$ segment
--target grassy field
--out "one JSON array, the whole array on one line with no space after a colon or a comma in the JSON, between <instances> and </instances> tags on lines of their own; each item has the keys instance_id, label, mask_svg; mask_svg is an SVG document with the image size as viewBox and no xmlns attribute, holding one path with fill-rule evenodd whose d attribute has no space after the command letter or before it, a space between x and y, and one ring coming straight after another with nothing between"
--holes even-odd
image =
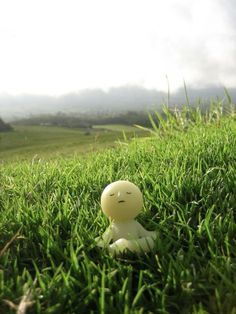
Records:
<instances>
[{"instance_id":1,"label":"grassy field","mask_svg":"<svg viewBox=\"0 0 236 314\"><path fill-rule=\"evenodd\" d=\"M129 144L97 154L90 155L86 158L57 159L50 161L21 162L3 165L0 169L0 231L0 313L13 312L28 297L30 313L200 313L236 314L236 190L236 117L221 117L219 112L204 120L199 116L190 122L183 118L173 121L163 122L152 138L138 139ZM147 229L159 231L155 251L139 257L132 255L114 258L96 246L94 239L106 229L108 222L100 211L100 196L105 186L111 182L120 179L127 179L138 185L143 192L145 203L143 213L137 218Z\"/></svg>"},{"instance_id":2,"label":"grassy field","mask_svg":"<svg viewBox=\"0 0 236 314\"><path fill-rule=\"evenodd\" d=\"M130 133L128 132L135 133L133 132L137 133L137 128L136 128L132 126L116 124L107 124L105 125L96 125L92 127L95 129L99 129L115 131L122 132L126 132Z\"/></svg>"},{"instance_id":3,"label":"grassy field","mask_svg":"<svg viewBox=\"0 0 236 314\"><path fill-rule=\"evenodd\" d=\"M47 159L61 157L72 157L76 155L82 155L106 148L115 146L115 141L122 140L124 130L127 137L128 138L143 136L147 135L147 132L141 132L136 128L131 126L115 125L105 125L93 128L88 130L84 129L72 129L59 127L45 126L34 126L14 125L14 132L0 133L0 161L14 161L26 159Z\"/></svg>"}]
</instances>

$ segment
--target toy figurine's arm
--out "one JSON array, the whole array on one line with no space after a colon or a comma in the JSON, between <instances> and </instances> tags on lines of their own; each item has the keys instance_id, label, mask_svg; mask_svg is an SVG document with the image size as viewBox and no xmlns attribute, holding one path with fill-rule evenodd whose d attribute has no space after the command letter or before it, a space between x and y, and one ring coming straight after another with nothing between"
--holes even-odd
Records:
<instances>
[{"instance_id":1,"label":"toy figurine's arm","mask_svg":"<svg viewBox=\"0 0 236 314\"><path fill-rule=\"evenodd\" d=\"M144 228L141 224L137 222L138 224L138 233L140 237L150 237L154 239L156 239L157 235L157 232L155 231L149 231Z\"/></svg>"},{"instance_id":2,"label":"toy figurine's arm","mask_svg":"<svg viewBox=\"0 0 236 314\"><path fill-rule=\"evenodd\" d=\"M120 255L126 252L127 250L134 253L143 253L152 251L155 247L155 239L151 236L145 236L139 239L129 240L122 238L116 241L112 244L108 246L108 248L109 252L113 255Z\"/></svg>"},{"instance_id":3,"label":"toy figurine's arm","mask_svg":"<svg viewBox=\"0 0 236 314\"><path fill-rule=\"evenodd\" d=\"M109 226L103 234L103 235L96 238L95 240L97 244L97 246L101 247L105 247L108 246L112 239L112 230L110 226Z\"/></svg>"}]
</instances>

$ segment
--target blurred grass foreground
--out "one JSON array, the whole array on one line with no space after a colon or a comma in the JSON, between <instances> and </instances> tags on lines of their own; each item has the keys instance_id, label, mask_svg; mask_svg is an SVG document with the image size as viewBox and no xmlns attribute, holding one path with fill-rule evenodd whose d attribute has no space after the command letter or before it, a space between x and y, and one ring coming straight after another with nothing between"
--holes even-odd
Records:
<instances>
[{"instance_id":1,"label":"blurred grass foreground","mask_svg":"<svg viewBox=\"0 0 236 314\"><path fill-rule=\"evenodd\" d=\"M116 148L90 155L85 158L77 157L33 161L23 161L2 164L0 170L0 305L1 313L15 312L26 299L29 313L193 313L236 313L236 119L234 107L224 109L219 105L202 114L198 109L184 109L180 111L169 111L166 107L164 116L151 117L152 129L144 132L150 132L152 136L135 139L131 142L121 143ZM107 184L118 179L127 179L138 185L143 192L145 203L144 210L138 219L147 229L159 231L155 251L143 256L129 255L115 259L106 252L96 247L94 239L103 232L108 225L107 219L102 215L99 202L101 193Z\"/></svg>"}]
</instances>

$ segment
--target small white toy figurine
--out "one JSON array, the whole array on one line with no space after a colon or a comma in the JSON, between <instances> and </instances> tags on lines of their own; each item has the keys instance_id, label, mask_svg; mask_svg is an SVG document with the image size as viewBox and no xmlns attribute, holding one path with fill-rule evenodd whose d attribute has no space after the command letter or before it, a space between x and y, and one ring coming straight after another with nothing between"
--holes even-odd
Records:
<instances>
[{"instance_id":1,"label":"small white toy figurine","mask_svg":"<svg viewBox=\"0 0 236 314\"><path fill-rule=\"evenodd\" d=\"M138 187L129 181L117 181L108 185L104 190L101 196L101 205L103 213L111 220L111 224L101 237L96 238L97 244L98 246L108 248L109 252L114 255L118 255L130 251L136 253L150 252L153 249L157 235L155 231L146 231L141 224L134 219L141 211L143 204L143 199L142 194Z\"/></svg>"}]
</instances>

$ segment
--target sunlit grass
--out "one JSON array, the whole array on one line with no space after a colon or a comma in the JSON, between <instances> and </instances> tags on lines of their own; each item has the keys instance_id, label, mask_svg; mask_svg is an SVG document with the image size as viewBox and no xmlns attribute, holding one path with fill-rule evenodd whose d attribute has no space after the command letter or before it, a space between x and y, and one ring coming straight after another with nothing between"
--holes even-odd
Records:
<instances>
[{"instance_id":1,"label":"sunlit grass","mask_svg":"<svg viewBox=\"0 0 236 314\"><path fill-rule=\"evenodd\" d=\"M0 247L4 249L0 257L0 309L6 314L10 307L4 299L19 304L21 298L32 286L31 299L36 302L31 307L32 313L207 313L236 313L236 226L235 222L236 186L236 122L233 112L227 116L223 115L220 107L203 115L196 110L187 113L166 111L167 119L153 118L154 136L148 139L134 140L129 144L91 156L85 159L59 159L48 162L23 162L16 164L2 166L0 174L0 228L1 232ZM124 258L115 259L95 246L94 238L103 232L109 223L100 211L100 195L106 184L119 179L127 179L138 185L143 192L145 203L143 212L138 218L147 229L159 231L155 252L139 257L130 255ZM13 237L14 240L6 247Z\"/></svg>"}]
</instances>

